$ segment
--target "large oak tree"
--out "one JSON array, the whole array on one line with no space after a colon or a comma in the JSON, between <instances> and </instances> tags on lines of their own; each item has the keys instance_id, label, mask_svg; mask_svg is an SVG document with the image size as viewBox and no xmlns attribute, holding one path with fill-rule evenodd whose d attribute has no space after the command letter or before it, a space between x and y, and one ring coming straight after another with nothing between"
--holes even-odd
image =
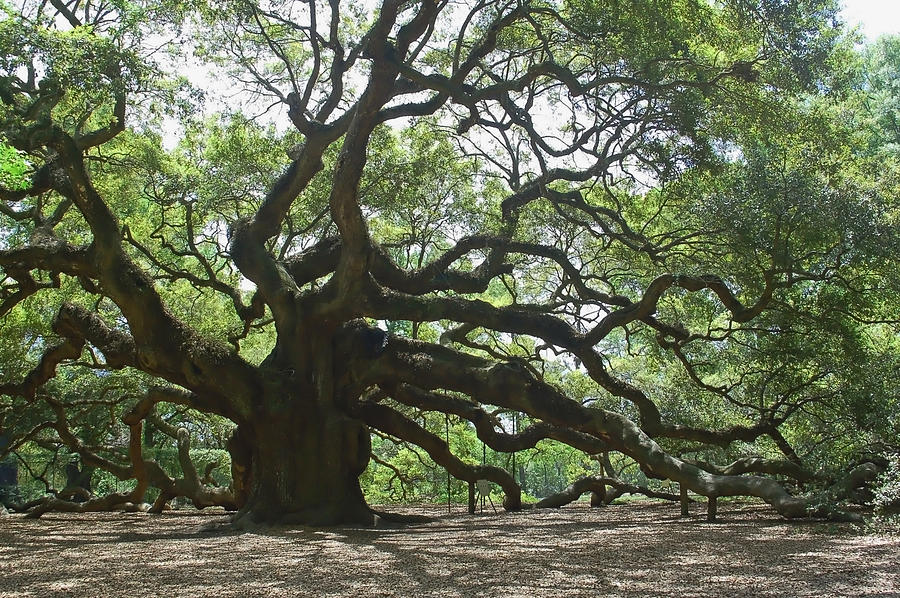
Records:
<instances>
[{"instance_id":1,"label":"large oak tree","mask_svg":"<svg viewBox=\"0 0 900 598\"><path fill-rule=\"evenodd\" d=\"M701 496L759 496L788 518L816 512L810 501L792 496L773 475L809 481L818 464L806 462L796 444L821 445L840 422L859 422L897 347L889 316L897 274L880 267L896 250L896 209L871 182L846 115L851 53L838 33L830 0L637 0L300 2L235 1L207 3L52 1L8 6L0 30L0 88L4 166L0 204L0 313L6 321L0 429L18 445L65 446L87 464L137 482L135 489L77 503L46 500L41 508L106 508L143 499L149 485L160 489L159 507L176 495L239 509L237 522L372 523L358 480L370 460L372 432L419 446L459 480L488 479L502 486L507 509L521 508L520 486L503 468L468 464L411 414L411 409L446 413L470 421L482 441L499 451L517 451L549 438L592 454L622 453L652 476L673 480ZM171 427L158 410L172 405L232 421L230 488L213 488L190 462L190 429ZM176 478L142 452L145 426L177 438L184 477ZM107 407L128 426L116 452L89 434ZM751 450L735 464L698 459L739 443ZM619 481L594 475L549 505ZM514 411L530 424L510 435L500 425ZM884 361L864 366L881 349Z\"/></svg>"}]
</instances>

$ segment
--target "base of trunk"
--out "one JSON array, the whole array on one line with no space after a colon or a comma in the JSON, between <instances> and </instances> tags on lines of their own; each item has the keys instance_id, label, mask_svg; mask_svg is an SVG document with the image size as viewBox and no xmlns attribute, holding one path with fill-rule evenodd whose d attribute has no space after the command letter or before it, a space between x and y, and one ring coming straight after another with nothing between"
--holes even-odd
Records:
<instances>
[{"instance_id":1,"label":"base of trunk","mask_svg":"<svg viewBox=\"0 0 900 598\"><path fill-rule=\"evenodd\" d=\"M235 478L236 491L240 485L241 507L234 519L234 526L239 529L282 524L319 526L348 525L374 526L377 518L366 503L359 485L359 476L367 465L371 450L368 428L360 422L334 411L308 406L286 410L255 422L251 429L241 428L233 437L230 448L233 458L239 457L246 462L240 465L240 475Z\"/></svg>"},{"instance_id":2,"label":"base of trunk","mask_svg":"<svg viewBox=\"0 0 900 598\"><path fill-rule=\"evenodd\" d=\"M368 527L376 525L377 520L375 514L364 502L360 504L336 504L332 503L316 506L306 506L296 510L282 509L275 511L266 506L254 508L252 503L247 505L234 516L232 523L234 529L244 531L262 527L285 525L298 525L318 527L341 525L355 525Z\"/></svg>"}]
</instances>

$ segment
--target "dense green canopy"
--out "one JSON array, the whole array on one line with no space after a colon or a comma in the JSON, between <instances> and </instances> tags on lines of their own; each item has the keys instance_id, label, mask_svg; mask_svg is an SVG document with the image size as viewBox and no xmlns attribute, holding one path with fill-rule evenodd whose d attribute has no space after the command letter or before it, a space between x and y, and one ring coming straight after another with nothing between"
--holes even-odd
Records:
<instances>
[{"instance_id":1,"label":"dense green canopy","mask_svg":"<svg viewBox=\"0 0 900 598\"><path fill-rule=\"evenodd\" d=\"M898 77L900 41L888 37L860 52L840 27L833 0L635 0L299 2L226 1L0 2L0 453L17 462L25 495L8 492L4 502L37 515L48 510L112 509L153 499L157 511L177 497L239 510L237 522L370 523L368 501L462 495L461 481L488 479L501 487L506 508L558 505L591 490L597 503L625 490L676 498L655 480L671 480L701 496L759 496L786 516L825 515L884 468L897 447L900 283ZM38 482L49 497L26 503Z\"/></svg>"}]
</instances>

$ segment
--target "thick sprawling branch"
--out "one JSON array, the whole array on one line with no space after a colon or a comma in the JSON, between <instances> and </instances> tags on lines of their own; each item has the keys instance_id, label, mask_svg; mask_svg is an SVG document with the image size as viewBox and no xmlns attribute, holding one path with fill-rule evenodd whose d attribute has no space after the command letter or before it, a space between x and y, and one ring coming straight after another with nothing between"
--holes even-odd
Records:
<instances>
[{"instance_id":1,"label":"thick sprawling branch","mask_svg":"<svg viewBox=\"0 0 900 598\"><path fill-rule=\"evenodd\" d=\"M52 497L45 498L27 512L26 518L37 518L48 512L69 512L80 513L110 511L118 509L125 511L131 511L142 510L142 506L131 501L132 493L112 493L102 497L93 498L83 502L75 502Z\"/></svg>"},{"instance_id":2,"label":"thick sprawling branch","mask_svg":"<svg viewBox=\"0 0 900 598\"><path fill-rule=\"evenodd\" d=\"M596 492L604 495L607 486L614 488L620 495L626 493L643 495L648 497L674 501L679 500L680 496L672 493L655 491L651 489L630 484L618 479L599 475L593 475L580 478L558 493L548 496L534 504L535 508L550 508L561 507L574 501L587 492Z\"/></svg>"},{"instance_id":3,"label":"thick sprawling branch","mask_svg":"<svg viewBox=\"0 0 900 598\"><path fill-rule=\"evenodd\" d=\"M66 417L64 404L48 397L47 401L56 414L57 420L54 425L63 443L80 456L85 463L91 464L110 472L121 480L134 479L136 483L134 489L126 493L112 493L103 497L90 499L83 502L74 502L55 497L49 497L42 500L35 506L28 510L27 517L37 518L49 511L76 512L103 511L119 508L133 509L136 503L141 503L150 482L147 465L144 461L142 451L142 422L139 421L129 426L128 454L130 462L129 466L122 465L98 455L86 447L72 432Z\"/></svg>"},{"instance_id":4,"label":"thick sprawling branch","mask_svg":"<svg viewBox=\"0 0 900 598\"><path fill-rule=\"evenodd\" d=\"M165 378L184 386L198 388L198 393L181 393L174 402L186 402L196 408L240 420L244 409L250 409L253 392L249 389L255 387L255 374L249 379L242 370L249 369L245 362L221 349L217 354L207 345L198 343L188 361L181 361L184 355L179 351L172 355L162 355L156 351L141 352L138 344L131 335L110 327L97 315L73 304L63 304L54 325L54 331L74 342L86 340L102 352L107 366L111 368L133 367L153 373L159 373ZM210 372L218 372L213 379L203 377L199 364L203 362ZM204 357L203 348L208 352ZM170 394L178 391L168 390Z\"/></svg>"},{"instance_id":5,"label":"thick sprawling branch","mask_svg":"<svg viewBox=\"0 0 900 598\"><path fill-rule=\"evenodd\" d=\"M451 453L444 440L423 428L413 421L387 406L366 401L362 401L352 407L355 416L359 417L369 425L391 435L414 444L424 449L435 462L444 467L456 478L472 482L483 478L499 484L505 493L504 505L507 509L516 510L521 507L521 489L511 476L503 469L487 465L468 465Z\"/></svg>"},{"instance_id":6,"label":"thick sprawling branch","mask_svg":"<svg viewBox=\"0 0 900 598\"><path fill-rule=\"evenodd\" d=\"M196 405L196 397L183 390L170 387L151 387L144 397L123 417L123 421L130 426L138 425L144 419L150 420L154 426L175 439L178 453L178 460L184 477L170 479L155 462L147 462L147 466L152 468L155 474L149 481L162 491L150 511L160 512L168 502L180 495L189 498L198 509L210 506L223 506L232 510L237 507L232 489L208 485L204 480L209 472L201 479L190 455L190 434L186 428L175 428L159 418L155 411L157 404L161 402L186 405Z\"/></svg>"},{"instance_id":7,"label":"thick sprawling branch","mask_svg":"<svg viewBox=\"0 0 900 598\"><path fill-rule=\"evenodd\" d=\"M640 409L642 429L652 436L669 436L683 439L725 444L738 440L752 440L766 433L771 427L764 423L750 428L739 426L719 431L714 431L663 423L658 408L645 394L634 386L616 379L608 373L603 358L583 335L559 318L520 306L496 307L486 302L455 297L429 297L409 296L379 288L370 292L369 310L366 315L377 318L434 321L445 319L473 324L497 331L532 335L553 345L567 349L580 359L592 377L608 391L633 402Z\"/></svg>"},{"instance_id":8,"label":"thick sprawling branch","mask_svg":"<svg viewBox=\"0 0 900 598\"><path fill-rule=\"evenodd\" d=\"M230 488L208 485L198 474L190 454L190 435L186 428L179 428L176 432L176 436L178 455L178 461L183 473L183 477L172 479L167 477L154 483L161 491L150 511L160 513L172 499L179 497L185 497L191 500L195 507L202 508L213 506L222 506L229 510L236 510L237 506L234 493Z\"/></svg>"},{"instance_id":9,"label":"thick sprawling branch","mask_svg":"<svg viewBox=\"0 0 900 598\"><path fill-rule=\"evenodd\" d=\"M190 442L187 430L183 428L173 431L177 441L179 463L184 475L180 478L171 478L156 461L144 459L142 443L143 420L152 418L155 407L160 401L178 404L191 404L190 394L176 388L154 387L121 419L129 427L128 466L102 456L87 446L74 434L67 415L67 405L51 397L44 398L57 418L47 425L55 430L63 444L80 457L84 463L100 468L114 475L120 480L135 480L135 488L127 493L115 493L102 497L89 497L85 502L73 502L57 497L43 499L27 508L29 517L39 517L44 513L52 511L73 512L100 511L118 509L133 510L142 501L148 487L153 486L160 489L160 496L151 510L158 513L171 500L178 496L189 497L198 508L209 506L223 506L234 509L235 501L231 489L207 485L199 476L190 456Z\"/></svg>"},{"instance_id":10,"label":"thick sprawling branch","mask_svg":"<svg viewBox=\"0 0 900 598\"><path fill-rule=\"evenodd\" d=\"M169 387L151 386L144 396L136 403L128 413L123 416L123 420L127 425L132 425L150 416L154 411L156 405L161 402L179 405L191 406L197 404L198 399L190 393L178 388Z\"/></svg>"},{"instance_id":11,"label":"thick sprawling branch","mask_svg":"<svg viewBox=\"0 0 900 598\"><path fill-rule=\"evenodd\" d=\"M57 331L67 337L94 340L91 335L97 335L98 348L110 343L108 361L115 367L130 365L161 376L167 380L217 396L220 405L218 412L235 416L248 407L255 393L256 375L245 362L214 343L200 337L173 316L163 303L150 278L123 252L121 232L117 218L91 181L80 144L57 125L49 124L41 127L41 142L54 149L57 155L53 168L55 184L60 192L77 206L93 232L93 242L89 249L79 249L60 243L5 252L0 260L30 260L42 267L79 276L89 276L98 280L105 294L115 302L127 320L132 339L130 348L123 350L98 318L72 306L64 307L57 321ZM243 388L242 396L236 401L233 393L236 388ZM224 379L220 371L224 369L231 373Z\"/></svg>"},{"instance_id":12,"label":"thick sprawling branch","mask_svg":"<svg viewBox=\"0 0 900 598\"><path fill-rule=\"evenodd\" d=\"M32 235L32 244L24 248L0 250L0 266L6 273L9 278L15 280L17 288L4 286L0 291L0 318L24 300L45 288L58 288L61 284L59 275L63 273L78 277L83 281L97 274L92 262L92 250L88 247L76 247L58 240L49 230L48 226L39 226ZM49 271L50 281L37 282L32 274L32 270Z\"/></svg>"},{"instance_id":13,"label":"thick sprawling branch","mask_svg":"<svg viewBox=\"0 0 900 598\"><path fill-rule=\"evenodd\" d=\"M67 340L51 347L43 354L37 366L27 374L22 382L16 383L7 383L0 386L0 394L21 396L27 399L34 399L37 391L45 383L56 375L56 369L63 361L77 358L81 353L84 346L84 340L80 338Z\"/></svg>"},{"instance_id":14,"label":"thick sprawling branch","mask_svg":"<svg viewBox=\"0 0 900 598\"><path fill-rule=\"evenodd\" d=\"M359 185L367 159L367 148L370 135L378 124L378 111L390 100L399 70L397 63L405 58L411 44L425 32L436 13L437 3L433 0L425 0L411 21L398 29L395 42L391 43L388 39L397 17L401 3L387 0L382 5L379 17L369 34L367 50L374 62L366 89L354 110L354 117L346 134L334 173L329 201L332 217L342 237L342 250L336 274L338 303L345 305L352 303L359 292L359 285L367 269L370 244L368 229L358 201Z\"/></svg>"},{"instance_id":15,"label":"thick sprawling branch","mask_svg":"<svg viewBox=\"0 0 900 598\"><path fill-rule=\"evenodd\" d=\"M288 275L268 251L265 244L267 240L278 233L282 221L292 202L322 168L322 154L329 140L308 139L300 155L279 178L268 193L262 205L250 221L234 223L231 230L231 252L237 266L248 279L254 282L274 312L286 309L292 304L284 298L297 288Z\"/></svg>"},{"instance_id":16,"label":"thick sprawling branch","mask_svg":"<svg viewBox=\"0 0 900 598\"><path fill-rule=\"evenodd\" d=\"M61 307L54 324L54 331L61 335L74 341L88 341L102 352L107 366L114 369L130 366L137 366L138 359L136 346L133 338L128 334L110 327L96 314L80 306L66 303Z\"/></svg>"},{"instance_id":17,"label":"thick sprawling branch","mask_svg":"<svg viewBox=\"0 0 900 598\"><path fill-rule=\"evenodd\" d=\"M747 473L753 473L786 476L802 482L812 481L816 477L814 473L793 462L779 459L770 459L759 457L745 457L723 466L697 461L695 464L710 472L723 475L739 475Z\"/></svg>"},{"instance_id":18,"label":"thick sprawling branch","mask_svg":"<svg viewBox=\"0 0 900 598\"><path fill-rule=\"evenodd\" d=\"M372 371L373 382L382 382L378 378L394 377L433 389L442 388L464 393L481 402L518 410L556 425L572 428L592 435L604 441L611 448L630 456L656 475L677 481L696 493L711 497L738 495L756 496L771 504L785 517L802 517L808 514L808 503L790 495L778 484L770 479L751 476L729 476L712 474L669 455L634 423L619 414L604 410L587 408L567 398L554 388L533 378L525 369L514 363L494 363L441 347L405 339L392 339L385 354L379 359L379 368Z\"/></svg>"},{"instance_id":19,"label":"thick sprawling branch","mask_svg":"<svg viewBox=\"0 0 900 598\"><path fill-rule=\"evenodd\" d=\"M37 269L49 272L62 273L77 277L84 276L94 278L98 275L93 260L94 256L90 247L76 247L52 237L46 237L46 242L39 245L32 245L25 248L0 250L0 267L8 271Z\"/></svg>"},{"instance_id":20,"label":"thick sprawling branch","mask_svg":"<svg viewBox=\"0 0 900 598\"><path fill-rule=\"evenodd\" d=\"M702 277L667 274L658 277L651 282L640 301L629 306L615 311L606 316L586 337L587 342L595 344L604 338L615 328L624 326L631 322L643 319L655 313L661 296L665 291L674 286L695 292L704 289L713 290L732 315L732 320L736 322L746 322L758 316L769 303L775 288L775 284L771 276L767 276L766 287L758 301L749 308L741 304L721 278L711 275Z\"/></svg>"},{"instance_id":21,"label":"thick sprawling branch","mask_svg":"<svg viewBox=\"0 0 900 598\"><path fill-rule=\"evenodd\" d=\"M462 417L474 424L478 438L494 450L504 452L514 452L532 448L540 441L546 439L553 439L583 451L588 454L596 454L608 450L605 444L595 437L565 428L553 426L545 422L536 423L515 434L510 434L498 431L496 419L477 404L463 399L425 391L410 384L403 383L391 388L383 387L392 398L404 404L422 409L452 414Z\"/></svg>"}]
</instances>

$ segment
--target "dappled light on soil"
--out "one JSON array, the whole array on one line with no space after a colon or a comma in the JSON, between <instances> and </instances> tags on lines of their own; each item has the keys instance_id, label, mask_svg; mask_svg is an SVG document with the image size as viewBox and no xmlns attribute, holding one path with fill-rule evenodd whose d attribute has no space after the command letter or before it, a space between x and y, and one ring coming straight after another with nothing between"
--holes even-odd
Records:
<instances>
[{"instance_id":1,"label":"dappled light on soil","mask_svg":"<svg viewBox=\"0 0 900 598\"><path fill-rule=\"evenodd\" d=\"M170 512L160 516L133 514L48 515L38 521L10 515L0 522L0 595L13 597L145 595L188 596L504 596L900 596L900 538L866 535L854 526L817 523L791 523L777 517L769 507L725 504L720 509L721 523L707 524L701 515L679 520L677 506L636 504L589 509L581 505L560 509L468 516L461 509L434 522L400 529L364 528L273 528L253 533L234 533L227 528L228 517L221 513ZM436 509L406 509L440 515Z\"/></svg>"}]
</instances>

